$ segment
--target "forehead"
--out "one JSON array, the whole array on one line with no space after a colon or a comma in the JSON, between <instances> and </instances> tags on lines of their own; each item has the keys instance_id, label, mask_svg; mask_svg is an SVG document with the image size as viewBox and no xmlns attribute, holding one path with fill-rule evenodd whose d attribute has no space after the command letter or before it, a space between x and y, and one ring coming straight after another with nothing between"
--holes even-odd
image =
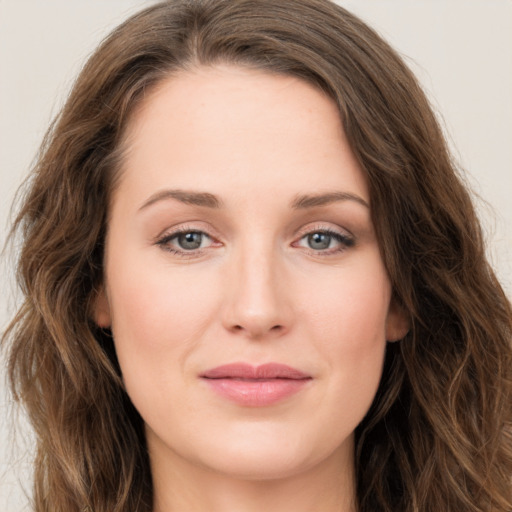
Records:
<instances>
[{"instance_id":1,"label":"forehead","mask_svg":"<svg viewBox=\"0 0 512 512\"><path fill-rule=\"evenodd\" d=\"M334 101L317 88L295 77L267 73L263 71L224 65L181 72L161 82L144 100L131 119L125 137L125 148L121 181L132 181L141 193L153 193L155 188L168 186L201 189L221 195L227 183L240 190L256 190L261 186L274 186L291 194L303 192L297 188L317 189L348 188L367 198L366 182L344 135L339 112Z\"/></svg>"}]
</instances>

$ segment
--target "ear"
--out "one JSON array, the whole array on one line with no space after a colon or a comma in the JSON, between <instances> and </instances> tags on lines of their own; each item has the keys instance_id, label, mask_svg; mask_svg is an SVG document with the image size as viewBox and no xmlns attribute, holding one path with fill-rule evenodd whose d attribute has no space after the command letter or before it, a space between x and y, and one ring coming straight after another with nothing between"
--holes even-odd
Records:
<instances>
[{"instance_id":1,"label":"ear","mask_svg":"<svg viewBox=\"0 0 512 512\"><path fill-rule=\"evenodd\" d=\"M389 342L394 342L403 339L410 330L410 320L408 315L402 307L392 298L390 305L386 322L386 340Z\"/></svg>"},{"instance_id":2,"label":"ear","mask_svg":"<svg viewBox=\"0 0 512 512\"><path fill-rule=\"evenodd\" d=\"M98 326L102 328L111 328L111 319L110 308L107 296L105 292L103 284L98 291L93 301L93 319Z\"/></svg>"}]
</instances>

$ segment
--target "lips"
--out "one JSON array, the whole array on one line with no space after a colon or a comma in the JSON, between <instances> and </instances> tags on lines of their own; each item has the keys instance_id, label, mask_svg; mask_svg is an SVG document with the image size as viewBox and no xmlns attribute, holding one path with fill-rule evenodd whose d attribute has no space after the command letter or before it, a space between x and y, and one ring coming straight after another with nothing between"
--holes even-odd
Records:
<instances>
[{"instance_id":1,"label":"lips","mask_svg":"<svg viewBox=\"0 0 512 512\"><path fill-rule=\"evenodd\" d=\"M242 406L261 407L275 404L301 391L312 380L311 376L290 366L276 363L269 363L255 367L245 363L234 363L213 368L199 375L213 391L227 399L235 402Z\"/></svg>"}]
</instances>

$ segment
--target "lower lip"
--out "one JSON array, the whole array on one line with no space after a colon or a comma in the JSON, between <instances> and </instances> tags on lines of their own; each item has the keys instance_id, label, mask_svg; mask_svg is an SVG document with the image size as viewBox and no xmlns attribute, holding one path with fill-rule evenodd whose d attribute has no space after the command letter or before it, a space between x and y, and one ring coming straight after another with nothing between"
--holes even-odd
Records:
<instances>
[{"instance_id":1,"label":"lower lip","mask_svg":"<svg viewBox=\"0 0 512 512\"><path fill-rule=\"evenodd\" d=\"M297 393L301 390L309 383L311 379L248 379L226 378L220 378L218 379L204 379L213 390L220 395L243 406L258 407L273 405Z\"/></svg>"}]
</instances>

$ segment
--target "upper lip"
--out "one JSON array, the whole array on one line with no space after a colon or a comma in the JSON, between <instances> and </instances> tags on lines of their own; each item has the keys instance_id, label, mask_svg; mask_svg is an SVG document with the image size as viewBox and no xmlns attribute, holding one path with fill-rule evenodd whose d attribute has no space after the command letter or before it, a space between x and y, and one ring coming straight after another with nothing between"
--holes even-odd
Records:
<instances>
[{"instance_id":1,"label":"upper lip","mask_svg":"<svg viewBox=\"0 0 512 512\"><path fill-rule=\"evenodd\" d=\"M256 366L246 363L233 363L222 365L208 370L200 375L202 377L212 379L232 378L253 379L288 379L299 380L310 379L311 376L299 370L284 364L274 363L268 363Z\"/></svg>"}]
</instances>

